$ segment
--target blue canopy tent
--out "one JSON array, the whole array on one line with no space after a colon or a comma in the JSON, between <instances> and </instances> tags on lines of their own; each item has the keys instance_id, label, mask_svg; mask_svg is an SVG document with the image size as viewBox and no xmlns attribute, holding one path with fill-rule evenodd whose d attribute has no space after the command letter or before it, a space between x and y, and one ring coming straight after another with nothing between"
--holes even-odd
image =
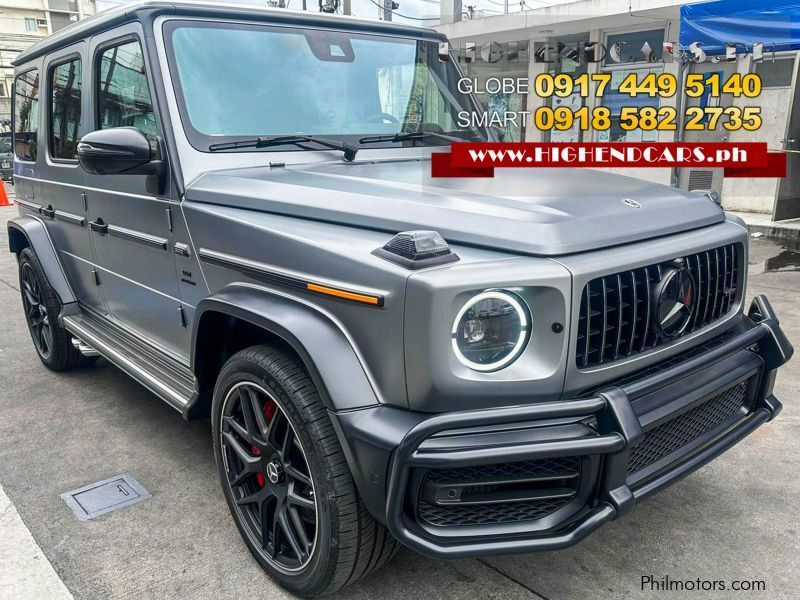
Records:
<instances>
[{"instance_id":1,"label":"blue canopy tent","mask_svg":"<svg viewBox=\"0 0 800 600\"><path fill-rule=\"evenodd\" d=\"M737 53L750 52L754 43L764 43L764 52L791 50L800 49L800 0L763 0L759 2L752 0L715 0L681 6L681 19L680 42L682 46L687 47L692 43L701 42L703 50L710 55L726 54L726 44L737 43Z\"/></svg>"}]
</instances>

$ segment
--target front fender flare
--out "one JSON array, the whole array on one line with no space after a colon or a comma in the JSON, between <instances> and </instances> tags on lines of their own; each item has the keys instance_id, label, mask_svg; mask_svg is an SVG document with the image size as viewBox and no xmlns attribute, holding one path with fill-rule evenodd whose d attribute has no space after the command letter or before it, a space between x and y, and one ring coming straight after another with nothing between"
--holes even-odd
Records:
<instances>
[{"instance_id":1,"label":"front fender flare","mask_svg":"<svg viewBox=\"0 0 800 600\"><path fill-rule=\"evenodd\" d=\"M332 316L311 304L283 293L234 282L201 301L197 306L193 328L191 369L199 377L203 365L198 363L198 345L205 315L210 312L224 314L250 323L275 335L291 346L302 360L326 407L335 411L355 409L379 404L378 392L347 335Z\"/></svg>"},{"instance_id":2,"label":"front fender flare","mask_svg":"<svg viewBox=\"0 0 800 600\"><path fill-rule=\"evenodd\" d=\"M31 247L35 253L45 273L49 284L56 292L61 300L62 306L76 302L74 294L68 282L66 275L58 258L56 251L45 226L40 220L30 216L21 216L10 220L7 225L10 251L18 255L26 245Z\"/></svg>"}]
</instances>

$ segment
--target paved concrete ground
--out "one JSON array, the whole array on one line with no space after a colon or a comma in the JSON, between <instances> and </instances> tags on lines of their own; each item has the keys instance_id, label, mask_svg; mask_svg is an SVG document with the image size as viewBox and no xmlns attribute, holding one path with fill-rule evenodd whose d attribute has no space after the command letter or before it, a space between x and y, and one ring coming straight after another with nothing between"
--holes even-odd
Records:
<instances>
[{"instance_id":1,"label":"paved concrete ground","mask_svg":"<svg viewBox=\"0 0 800 600\"><path fill-rule=\"evenodd\" d=\"M15 598L19 600L37 600L41 598L47 598L51 600L72 600L72 596L63 583L20 518L15 508L0 486L0 559L0 598Z\"/></svg>"},{"instance_id":2,"label":"paved concrete ground","mask_svg":"<svg viewBox=\"0 0 800 600\"><path fill-rule=\"evenodd\" d=\"M756 237L765 236L775 238L779 238L784 241L800 241L800 218L773 221L770 214L746 212L735 212L733 213L743 219L751 233L757 233Z\"/></svg>"},{"instance_id":3,"label":"paved concrete ground","mask_svg":"<svg viewBox=\"0 0 800 600\"><path fill-rule=\"evenodd\" d=\"M209 423L182 421L179 415L105 361L89 369L60 374L49 372L38 362L21 314L15 260L6 252L5 221L17 212L13 207L0 209L0 434L0 483L51 563L75 598L284 598L288 596L260 571L240 540L220 492L210 446ZM678 597L639 588L642 575L685 580L764 580L766 593L691 593L690 598L796 598L800 583L798 552L800 468L800 358L782 370L775 390L786 406L776 421L764 427L715 462L643 504L623 520L611 523L578 547L554 553L450 562L431 560L403 549L389 566L335 597L343 599L523 598L572 599ZM795 345L800 344L800 283L798 254L760 238L753 243L748 294L768 293ZM89 522L77 521L58 494L124 472L132 472L153 496L148 500Z\"/></svg>"}]
</instances>

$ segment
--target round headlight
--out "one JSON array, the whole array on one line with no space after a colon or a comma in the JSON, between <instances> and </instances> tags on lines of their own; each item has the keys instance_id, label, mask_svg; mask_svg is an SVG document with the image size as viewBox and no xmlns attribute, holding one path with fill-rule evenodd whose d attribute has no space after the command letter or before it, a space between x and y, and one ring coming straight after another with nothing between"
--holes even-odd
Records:
<instances>
[{"instance_id":1,"label":"round headlight","mask_svg":"<svg viewBox=\"0 0 800 600\"><path fill-rule=\"evenodd\" d=\"M490 290L481 293L470 299L457 314L452 329L452 343L455 354L461 363L476 371L493 371L503 368L515 360L522 352L527 341L530 329L530 319L522 300L509 292Z\"/></svg>"}]
</instances>

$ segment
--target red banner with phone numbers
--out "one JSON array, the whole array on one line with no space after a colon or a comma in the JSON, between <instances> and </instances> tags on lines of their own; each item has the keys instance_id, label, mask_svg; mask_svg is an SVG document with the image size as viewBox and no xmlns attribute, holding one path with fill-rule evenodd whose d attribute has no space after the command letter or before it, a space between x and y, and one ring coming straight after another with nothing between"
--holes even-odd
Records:
<instances>
[{"instance_id":1,"label":"red banner with phone numbers","mask_svg":"<svg viewBox=\"0 0 800 600\"><path fill-rule=\"evenodd\" d=\"M452 144L450 153L435 153L432 158L432 177L493 177L495 168L670 168L683 167L724 169L726 177L769 177L780 178L786 176L786 154L779 152L769 152L766 143L757 142L671 143L647 142L625 143L585 142L580 143L456 143Z\"/></svg>"}]
</instances>

